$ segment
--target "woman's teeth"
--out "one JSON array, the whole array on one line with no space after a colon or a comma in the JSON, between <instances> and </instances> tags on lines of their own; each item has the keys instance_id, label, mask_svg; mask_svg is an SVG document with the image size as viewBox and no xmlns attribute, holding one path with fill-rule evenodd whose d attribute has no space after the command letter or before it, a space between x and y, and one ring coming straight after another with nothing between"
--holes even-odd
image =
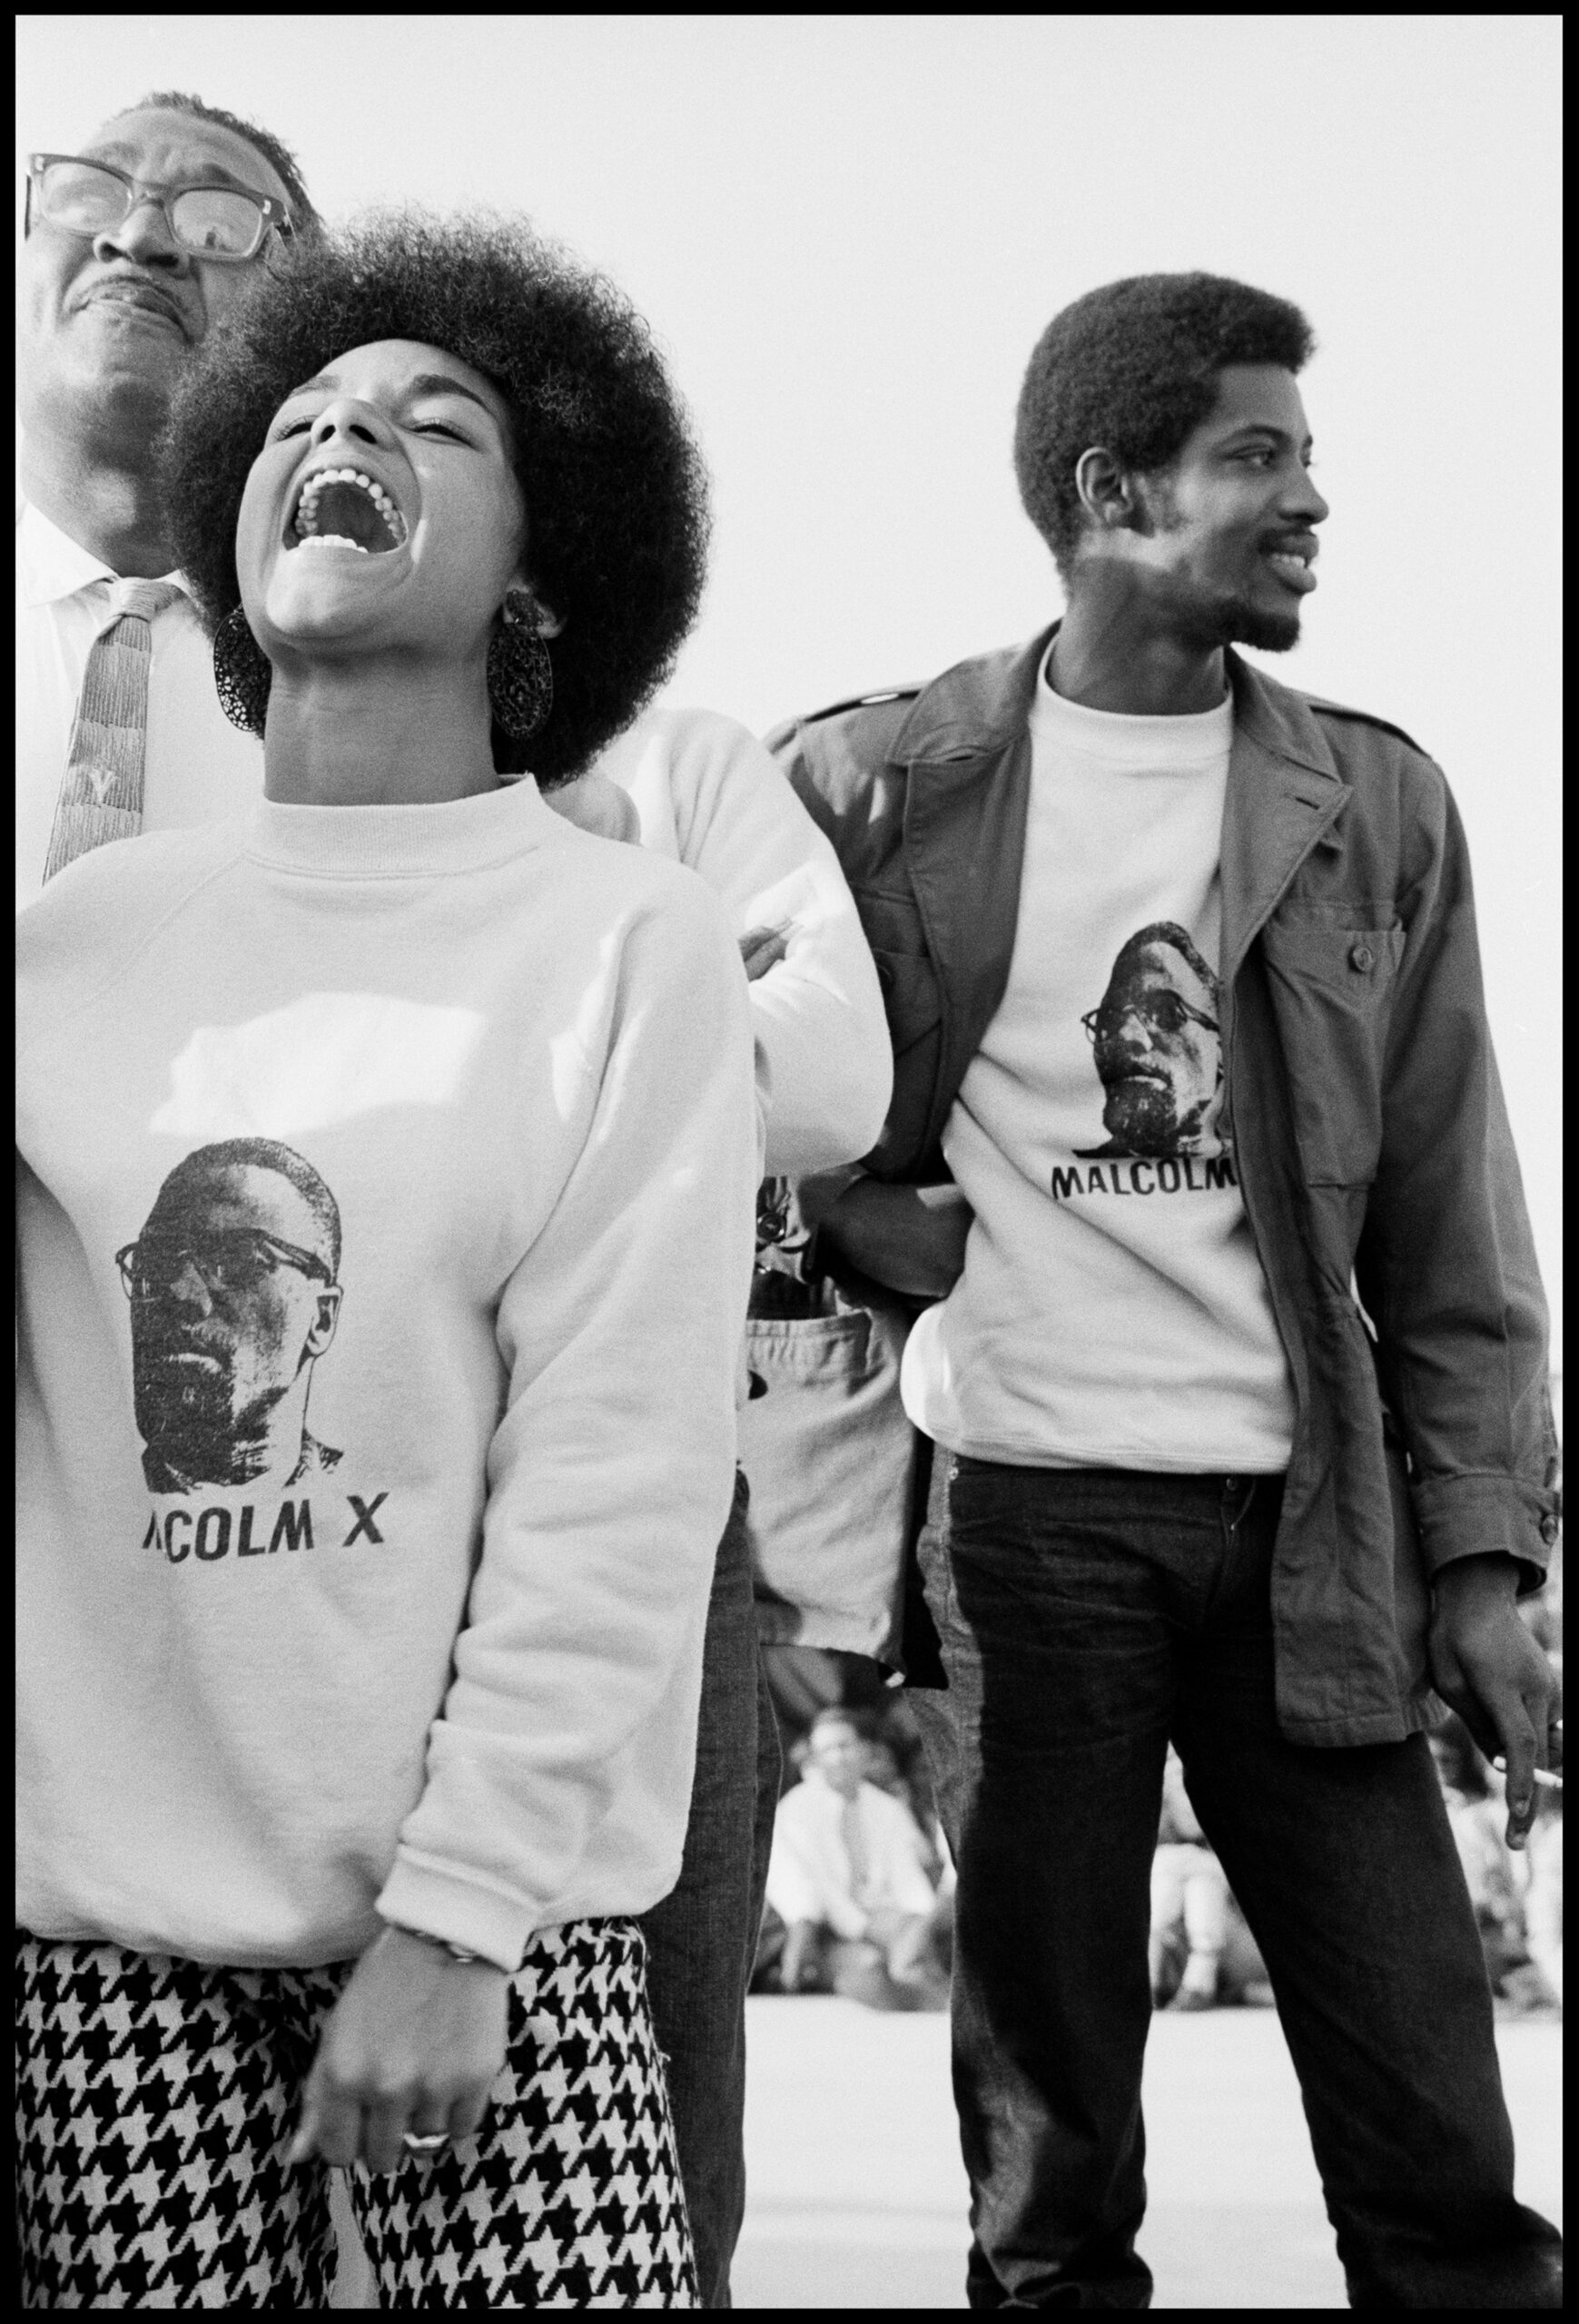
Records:
<instances>
[{"instance_id":1,"label":"woman's teeth","mask_svg":"<svg viewBox=\"0 0 1579 2324\"><path fill-rule=\"evenodd\" d=\"M311 534L303 537L299 543L300 547L333 548L350 548L364 556L371 554L366 547L343 535L323 535Z\"/></svg>"},{"instance_id":2,"label":"woman's teeth","mask_svg":"<svg viewBox=\"0 0 1579 2324\"><path fill-rule=\"evenodd\" d=\"M309 478L301 492L292 527L301 545L314 537L366 549L366 545L344 534L319 535L318 528L319 501L331 487L347 487L364 493L371 502L388 535L390 547L399 547L407 537L407 526L392 498L375 479L361 471L345 468L320 469Z\"/></svg>"}]
</instances>

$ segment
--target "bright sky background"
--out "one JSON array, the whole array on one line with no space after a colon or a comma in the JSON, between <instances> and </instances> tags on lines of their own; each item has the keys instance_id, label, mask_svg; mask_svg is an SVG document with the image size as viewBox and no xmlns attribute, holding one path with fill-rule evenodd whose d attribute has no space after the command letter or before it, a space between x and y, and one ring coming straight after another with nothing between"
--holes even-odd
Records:
<instances>
[{"instance_id":1,"label":"bright sky background","mask_svg":"<svg viewBox=\"0 0 1579 2324\"><path fill-rule=\"evenodd\" d=\"M74 15L20 18L17 148L64 150L150 89L174 85L264 123L297 152L320 206L332 218L379 198L518 208L613 275L651 318L694 410L715 482L716 542L706 612L667 693L765 726L791 711L935 673L961 656L1030 635L1058 609L1051 564L1019 508L1009 459L1013 404L1028 352L1050 316L1089 287L1131 271L1204 267L1278 290L1307 309L1321 345L1302 382L1330 518L1302 647L1268 662L1278 676L1399 723L1446 767L1471 836L1493 1024L1553 1303L1559 1294L1559 19L1554 15L612 16Z\"/></svg>"}]
</instances>

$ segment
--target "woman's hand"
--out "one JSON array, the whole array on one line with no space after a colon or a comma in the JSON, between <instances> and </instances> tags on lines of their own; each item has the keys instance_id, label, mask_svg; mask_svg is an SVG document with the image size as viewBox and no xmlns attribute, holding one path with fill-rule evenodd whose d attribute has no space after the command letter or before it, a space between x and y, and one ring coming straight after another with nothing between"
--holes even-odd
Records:
<instances>
[{"instance_id":1,"label":"woman's hand","mask_svg":"<svg viewBox=\"0 0 1579 2324\"><path fill-rule=\"evenodd\" d=\"M391 1926L379 1936L360 1961L325 2026L306 2086L300 2126L285 2159L291 2166L316 2153L335 2166L360 2160L375 2171L390 2171L402 2160L402 2135L465 2137L478 2129L506 2054L508 1974L489 1962L456 1962L439 1945Z\"/></svg>"}]
</instances>

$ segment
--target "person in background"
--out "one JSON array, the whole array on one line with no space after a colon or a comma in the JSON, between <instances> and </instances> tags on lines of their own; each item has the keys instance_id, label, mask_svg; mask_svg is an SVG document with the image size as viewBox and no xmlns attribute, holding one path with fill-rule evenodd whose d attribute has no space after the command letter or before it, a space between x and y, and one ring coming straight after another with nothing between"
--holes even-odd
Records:
<instances>
[{"instance_id":1,"label":"person in background","mask_svg":"<svg viewBox=\"0 0 1579 2324\"><path fill-rule=\"evenodd\" d=\"M1429 1737L1446 1811L1481 1938L1488 1979L1498 1999L1515 2007L1538 2006L1554 1999L1538 1965L1534 1965L1526 1936L1526 1898L1534 1870L1535 1833L1542 1833L1542 1853L1549 1817L1537 1814L1525 1851L1515 1855L1505 1839L1506 1801L1500 1772L1485 1764L1461 1720L1454 1718Z\"/></svg>"},{"instance_id":2,"label":"person in background","mask_svg":"<svg viewBox=\"0 0 1579 2324\"><path fill-rule=\"evenodd\" d=\"M587 830L626 839L694 871L715 891L737 934L749 983L766 1174L788 1176L830 1169L867 1150L880 1130L893 1077L880 986L854 903L833 850L759 741L735 721L704 709L661 707L645 712L580 780L548 794L552 807ZM745 2211L745 1998L756 1956L780 1777L780 1738L758 1642L747 1519L749 1478L743 1474L717 1554L707 1630L693 1807L680 1881L642 1920L648 1946L648 1989L666 2068L704 2307L728 2306L730 2266Z\"/></svg>"},{"instance_id":3,"label":"person in background","mask_svg":"<svg viewBox=\"0 0 1579 2324\"><path fill-rule=\"evenodd\" d=\"M1564 1989L1563 1791L1544 1788L1524 1858L1523 1902L1525 1944L1530 1959L1550 1997L1561 2010Z\"/></svg>"},{"instance_id":4,"label":"person in background","mask_svg":"<svg viewBox=\"0 0 1579 2324\"><path fill-rule=\"evenodd\" d=\"M1162 1808L1151 1873L1150 1977L1154 2003L1183 2014L1212 2008L1218 2002L1220 1965L1229 1933L1229 1897L1227 1881L1184 1790L1182 1769L1176 1752L1170 1747L1164 1776ZM1186 1955L1175 1987L1169 1993L1170 1957L1182 1929Z\"/></svg>"},{"instance_id":5,"label":"person in background","mask_svg":"<svg viewBox=\"0 0 1579 2324\"><path fill-rule=\"evenodd\" d=\"M761 1159L746 980L715 896L683 867L588 837L547 809L537 786L578 773L662 680L700 600L706 523L702 462L646 328L615 290L514 223L397 213L335 241L305 239L203 352L173 411L167 506L231 712L264 738L265 794L242 819L90 850L18 916L18 2085L25 2306L324 2307L332 2169L344 2170L383 2306L695 2306L692 2249L637 1923L678 1877L688 1813L709 1584L735 1477L735 1390ZM288 1389L269 1351L313 1347L312 1422L327 1453L281 1478L266 1420ZM178 1407L228 1453L143 1467L153 1403ZM153 1318L168 1364L139 1365L129 1307Z\"/></svg>"},{"instance_id":6,"label":"person in background","mask_svg":"<svg viewBox=\"0 0 1579 2324\"><path fill-rule=\"evenodd\" d=\"M173 396L212 328L230 314L273 255L319 227L295 159L271 133L191 95L163 91L98 128L76 154L29 157L25 238L18 266L17 365L21 497L16 527L17 645L16 897L19 909L74 854L111 837L189 825L246 812L262 785L262 752L226 720L215 694L209 643L174 559L155 453Z\"/></svg>"},{"instance_id":7,"label":"person in background","mask_svg":"<svg viewBox=\"0 0 1579 2324\"><path fill-rule=\"evenodd\" d=\"M868 1739L858 1714L831 1709L819 1714L811 1729L801 1783L785 1793L778 1807L767 1880L768 1898L786 1929L779 1974L782 1991L831 1990L880 2009L914 2009L941 2004L942 1997L928 1947L935 1890L927 1871L927 1845L906 1805L866 1778Z\"/></svg>"},{"instance_id":8,"label":"person in background","mask_svg":"<svg viewBox=\"0 0 1579 2324\"><path fill-rule=\"evenodd\" d=\"M1387 721L1292 692L1232 652L1294 645L1326 516L1298 384L1313 337L1291 303L1220 276L1141 275L1093 290L1056 316L1031 357L1014 446L1021 498L1062 576L1068 611L1029 644L962 662L930 683L792 722L773 747L839 852L886 979L897 1078L885 1133L862 1169L803 1193L837 1263L924 1305L903 1354L904 1407L937 1451L920 1558L942 1657L915 1703L957 1871L953 2077L972 2200L972 2305L1143 2307L1141 2063L1152 2014L1144 1936L1167 1744L1266 1961L1295 2064L1352 2303L1359 2307L1560 2307L1561 2239L1518 2200L1484 1963L1426 1742L1432 1682L1508 1768L1509 1842L1520 1847L1560 1714L1560 1686L1515 1607L1541 1584L1558 1529L1544 1302L1485 1013L1466 845L1441 770Z\"/></svg>"}]
</instances>

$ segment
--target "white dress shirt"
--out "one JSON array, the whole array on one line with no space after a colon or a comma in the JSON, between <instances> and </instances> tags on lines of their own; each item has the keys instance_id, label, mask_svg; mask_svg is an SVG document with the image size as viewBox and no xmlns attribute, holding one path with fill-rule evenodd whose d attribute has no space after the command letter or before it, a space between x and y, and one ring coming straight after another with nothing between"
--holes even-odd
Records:
<instances>
[{"instance_id":1,"label":"white dress shirt","mask_svg":"<svg viewBox=\"0 0 1579 2324\"><path fill-rule=\"evenodd\" d=\"M766 1887L768 1900L787 1925L805 1920L826 1926L846 1940L864 1936L872 1914L886 1910L923 1915L932 1910L934 1892L924 1865L924 1841L914 1819L903 1803L873 1784L861 1782L856 1801L866 1874L859 1897L854 1892L854 1876L841 1830L846 1800L813 1768L808 1768L801 1782L781 1798L776 1813Z\"/></svg>"},{"instance_id":2,"label":"white dress shirt","mask_svg":"<svg viewBox=\"0 0 1579 2324\"><path fill-rule=\"evenodd\" d=\"M36 897L41 886L84 675L93 642L110 619L110 584L117 577L104 562L80 547L33 506L22 504L16 524L17 640L16 697L16 908ZM143 798L143 829L174 829L245 814L262 790L262 744L229 723L214 685L211 647L180 575L161 576L183 589L183 596L153 618Z\"/></svg>"}]
</instances>

